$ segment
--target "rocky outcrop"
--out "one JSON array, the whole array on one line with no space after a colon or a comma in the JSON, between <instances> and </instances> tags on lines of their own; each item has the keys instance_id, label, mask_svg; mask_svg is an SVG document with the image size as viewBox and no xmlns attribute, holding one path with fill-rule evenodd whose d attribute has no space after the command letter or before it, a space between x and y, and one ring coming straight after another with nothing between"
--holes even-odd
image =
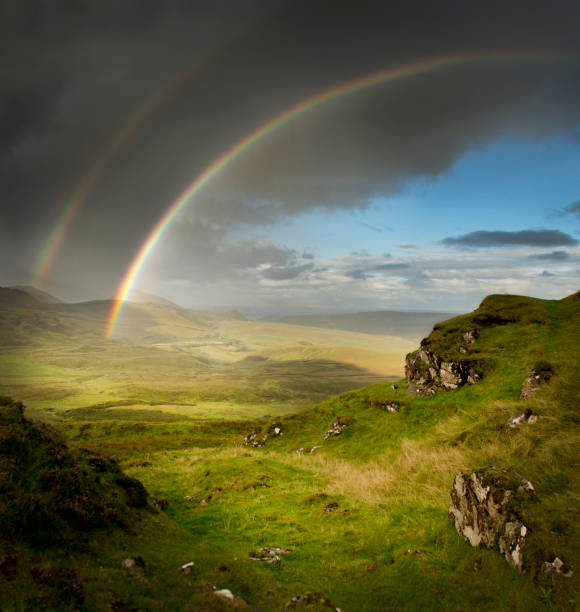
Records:
<instances>
[{"instance_id":1,"label":"rocky outcrop","mask_svg":"<svg viewBox=\"0 0 580 612\"><path fill-rule=\"evenodd\" d=\"M426 396L435 394L438 389L450 390L456 389L466 384L475 384L482 378L474 362L467 360L452 361L443 359L434 353L425 342L417 351L410 353L406 356L405 373L408 383L407 393Z\"/></svg>"},{"instance_id":2,"label":"rocky outcrop","mask_svg":"<svg viewBox=\"0 0 580 612\"><path fill-rule=\"evenodd\" d=\"M308 593L294 597L284 605L283 611L292 610L326 610L336 612L340 612L340 609L333 604L329 597L322 593L317 592L315 593Z\"/></svg>"},{"instance_id":3,"label":"rocky outcrop","mask_svg":"<svg viewBox=\"0 0 580 612\"><path fill-rule=\"evenodd\" d=\"M529 399L535 396L538 391L551 379L553 372L551 365L546 363L536 364L528 376L523 382L520 394L520 399Z\"/></svg>"},{"instance_id":4,"label":"rocky outcrop","mask_svg":"<svg viewBox=\"0 0 580 612\"><path fill-rule=\"evenodd\" d=\"M457 531L473 546L484 546L491 549L497 549L511 566L522 572L525 567L525 552L529 529L522 516L522 509L535 494L532 484L512 470L490 468L485 470L470 472L461 472L456 475L451 492L451 505L448 513L454 520Z\"/></svg>"}]
</instances>

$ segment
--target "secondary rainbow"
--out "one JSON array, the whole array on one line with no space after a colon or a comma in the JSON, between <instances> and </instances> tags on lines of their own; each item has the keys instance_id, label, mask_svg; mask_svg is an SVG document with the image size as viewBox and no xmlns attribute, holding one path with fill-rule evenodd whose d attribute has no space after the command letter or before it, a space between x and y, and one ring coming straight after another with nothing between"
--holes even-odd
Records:
<instances>
[{"instance_id":1,"label":"secondary rainbow","mask_svg":"<svg viewBox=\"0 0 580 612\"><path fill-rule=\"evenodd\" d=\"M66 236L71 225L82 208L84 203L102 176L123 149L131 140L142 126L149 120L158 109L172 99L183 85L190 79L194 72L204 65L215 49L212 47L198 57L195 63L176 74L135 109L122 129L118 132L102 147L87 171L71 193L63 208L38 257L34 277L33 285L41 289L57 260Z\"/></svg>"},{"instance_id":2,"label":"secondary rainbow","mask_svg":"<svg viewBox=\"0 0 580 612\"><path fill-rule=\"evenodd\" d=\"M296 104L270 120L252 132L219 157L200 174L178 197L168 208L152 229L134 257L119 286L112 305L105 330L105 336L110 338L114 331L122 310L123 305L147 258L162 234L176 216L207 183L235 159L257 142L299 115L326 102L371 86L430 71L469 63L503 61L577 60L579 56L554 52L545 53L537 52L506 52L502 53L476 53L425 59L397 67L373 73L339 85L316 94Z\"/></svg>"}]
</instances>

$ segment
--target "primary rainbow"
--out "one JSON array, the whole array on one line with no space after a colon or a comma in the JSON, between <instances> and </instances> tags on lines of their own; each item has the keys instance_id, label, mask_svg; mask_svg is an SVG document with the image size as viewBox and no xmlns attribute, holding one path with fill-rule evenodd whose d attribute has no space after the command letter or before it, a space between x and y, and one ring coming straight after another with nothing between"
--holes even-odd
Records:
<instances>
[{"instance_id":1,"label":"primary rainbow","mask_svg":"<svg viewBox=\"0 0 580 612\"><path fill-rule=\"evenodd\" d=\"M252 132L224 153L211 164L192 182L186 188L170 206L154 226L134 257L119 286L110 311L104 335L110 339L114 331L125 301L144 263L162 234L174 218L207 183L231 162L258 141L299 115L326 102L376 84L392 81L397 79L451 66L476 62L507 61L534 61L572 59L577 60L578 56L554 52L546 53L503 52L505 53L478 53L432 58L377 72L339 85L319 93L300 102L276 116Z\"/></svg>"}]
</instances>

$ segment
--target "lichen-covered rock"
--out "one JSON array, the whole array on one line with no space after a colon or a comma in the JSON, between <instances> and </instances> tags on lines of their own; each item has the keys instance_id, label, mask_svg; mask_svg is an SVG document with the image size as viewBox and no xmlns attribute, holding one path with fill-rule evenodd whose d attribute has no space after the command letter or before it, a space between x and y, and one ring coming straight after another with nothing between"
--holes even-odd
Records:
<instances>
[{"instance_id":1,"label":"lichen-covered rock","mask_svg":"<svg viewBox=\"0 0 580 612\"><path fill-rule=\"evenodd\" d=\"M558 557L555 557L552 561L548 561L544 562L542 566L542 570L545 574L550 575L554 575L558 574L568 578L574 574L573 570Z\"/></svg>"},{"instance_id":2,"label":"lichen-covered rock","mask_svg":"<svg viewBox=\"0 0 580 612\"><path fill-rule=\"evenodd\" d=\"M259 551L254 553L250 554L250 559L271 564L275 564L280 562L282 556L289 554L291 551L290 549L286 549L279 547L262 547Z\"/></svg>"},{"instance_id":3,"label":"lichen-covered rock","mask_svg":"<svg viewBox=\"0 0 580 612\"><path fill-rule=\"evenodd\" d=\"M427 344L423 344L420 349L406 355L405 372L408 383L407 393L419 395L432 395L439 389L452 390L467 384L476 384L481 379L481 375L473 362L466 360L451 361L442 359L429 349Z\"/></svg>"},{"instance_id":4,"label":"lichen-covered rock","mask_svg":"<svg viewBox=\"0 0 580 612\"><path fill-rule=\"evenodd\" d=\"M524 551L529 529L524 523L520 512L530 497L534 495L534 489L531 483L512 470L490 468L485 470L470 472L461 472L456 475L451 492L451 505L448 513L454 518L456 530L473 546L481 546L498 549L512 567L523 572L525 566Z\"/></svg>"}]
</instances>

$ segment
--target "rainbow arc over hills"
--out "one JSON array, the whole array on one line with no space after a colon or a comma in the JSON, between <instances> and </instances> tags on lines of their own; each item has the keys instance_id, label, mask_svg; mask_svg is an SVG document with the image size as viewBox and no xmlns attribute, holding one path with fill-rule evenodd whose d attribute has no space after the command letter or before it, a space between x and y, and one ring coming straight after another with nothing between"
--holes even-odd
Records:
<instances>
[{"instance_id":1,"label":"rainbow arc over hills","mask_svg":"<svg viewBox=\"0 0 580 612\"><path fill-rule=\"evenodd\" d=\"M523 52L485 52L442 56L420 60L407 64L373 73L332 87L299 102L261 125L217 158L200 174L191 182L166 210L149 233L135 255L118 288L111 308L105 330L105 336L109 338L113 335L121 314L123 305L146 261L161 236L174 219L210 181L232 162L260 140L300 115L327 102L359 91L369 87L428 72L468 64L519 61L531 62L544 61L578 61L580 56L552 51L548 52Z\"/></svg>"}]
</instances>

